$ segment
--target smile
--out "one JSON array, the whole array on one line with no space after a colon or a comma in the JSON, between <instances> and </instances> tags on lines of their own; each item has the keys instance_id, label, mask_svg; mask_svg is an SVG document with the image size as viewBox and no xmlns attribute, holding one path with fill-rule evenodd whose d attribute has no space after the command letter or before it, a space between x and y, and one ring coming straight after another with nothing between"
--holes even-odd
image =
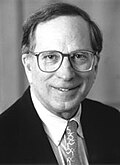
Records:
<instances>
[{"instance_id":1,"label":"smile","mask_svg":"<svg viewBox=\"0 0 120 165\"><path fill-rule=\"evenodd\" d=\"M61 88L53 87L53 88L58 90L62 92L67 92L78 88L80 86L75 86L77 87L69 88L65 88L59 87Z\"/></svg>"}]
</instances>

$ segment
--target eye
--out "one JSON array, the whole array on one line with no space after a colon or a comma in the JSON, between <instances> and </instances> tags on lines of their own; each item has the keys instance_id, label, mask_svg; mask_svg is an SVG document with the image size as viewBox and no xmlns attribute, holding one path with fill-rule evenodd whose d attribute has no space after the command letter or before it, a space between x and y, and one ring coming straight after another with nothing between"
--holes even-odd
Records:
<instances>
[{"instance_id":1,"label":"eye","mask_svg":"<svg viewBox=\"0 0 120 165\"><path fill-rule=\"evenodd\" d=\"M49 63L54 64L58 62L59 62L60 58L60 57L59 53L55 52L43 52L40 56L40 60L46 63Z\"/></svg>"},{"instance_id":2,"label":"eye","mask_svg":"<svg viewBox=\"0 0 120 165\"><path fill-rule=\"evenodd\" d=\"M80 59L87 59L87 56L86 55L81 53L77 53L76 55L75 53L75 58Z\"/></svg>"},{"instance_id":3,"label":"eye","mask_svg":"<svg viewBox=\"0 0 120 165\"><path fill-rule=\"evenodd\" d=\"M79 53L74 53L71 58L74 60L81 61L85 61L89 60L89 54L87 53L81 52L77 52Z\"/></svg>"},{"instance_id":4,"label":"eye","mask_svg":"<svg viewBox=\"0 0 120 165\"><path fill-rule=\"evenodd\" d=\"M46 59L52 60L56 59L56 55L52 54L48 55L44 55L43 58Z\"/></svg>"}]
</instances>

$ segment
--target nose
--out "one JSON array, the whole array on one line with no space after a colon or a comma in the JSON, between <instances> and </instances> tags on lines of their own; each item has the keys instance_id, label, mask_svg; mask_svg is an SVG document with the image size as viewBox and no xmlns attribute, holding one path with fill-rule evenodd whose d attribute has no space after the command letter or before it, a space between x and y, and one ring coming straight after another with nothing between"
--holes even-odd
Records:
<instances>
[{"instance_id":1,"label":"nose","mask_svg":"<svg viewBox=\"0 0 120 165\"><path fill-rule=\"evenodd\" d=\"M60 67L56 72L56 76L59 78L63 79L64 81L68 81L74 78L75 74L75 72L71 65L69 60L68 57L64 57L64 58Z\"/></svg>"}]
</instances>

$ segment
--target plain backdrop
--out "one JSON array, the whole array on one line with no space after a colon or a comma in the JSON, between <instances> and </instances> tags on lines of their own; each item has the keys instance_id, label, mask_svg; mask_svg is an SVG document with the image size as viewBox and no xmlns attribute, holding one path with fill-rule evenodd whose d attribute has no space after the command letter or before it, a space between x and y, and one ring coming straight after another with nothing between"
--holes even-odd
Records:
<instances>
[{"instance_id":1,"label":"plain backdrop","mask_svg":"<svg viewBox=\"0 0 120 165\"><path fill-rule=\"evenodd\" d=\"M49 1L47 0L0 0L0 113L4 111L8 107L12 104L21 96L28 85L27 81L22 64L21 59L21 47L22 25L23 21L32 13L43 5ZM120 0L65 0L62 2L68 2L77 5L88 12L92 18L98 25L102 31L104 38L103 51L101 52L101 56L97 78L95 83L91 91L88 96L89 98L97 100L120 109ZM57 3L60 0L56 0ZM54 2L54 0L51 1Z\"/></svg>"}]
</instances>

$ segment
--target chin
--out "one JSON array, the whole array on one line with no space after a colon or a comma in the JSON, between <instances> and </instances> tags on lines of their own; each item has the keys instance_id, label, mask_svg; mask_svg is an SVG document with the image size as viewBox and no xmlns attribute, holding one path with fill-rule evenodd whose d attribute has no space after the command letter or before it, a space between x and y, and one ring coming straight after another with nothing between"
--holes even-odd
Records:
<instances>
[{"instance_id":1,"label":"chin","mask_svg":"<svg viewBox=\"0 0 120 165\"><path fill-rule=\"evenodd\" d=\"M68 120L69 119L73 116L74 116L74 115L76 112L79 106L80 102L74 102L70 101L72 102L60 103L58 103L53 105L53 113L58 116L60 117Z\"/></svg>"},{"instance_id":2,"label":"chin","mask_svg":"<svg viewBox=\"0 0 120 165\"><path fill-rule=\"evenodd\" d=\"M78 97L79 98L74 99L64 102L59 101L59 102L54 100L52 103L52 106L56 112L66 112L76 109L79 105L81 101L82 100Z\"/></svg>"}]
</instances>

